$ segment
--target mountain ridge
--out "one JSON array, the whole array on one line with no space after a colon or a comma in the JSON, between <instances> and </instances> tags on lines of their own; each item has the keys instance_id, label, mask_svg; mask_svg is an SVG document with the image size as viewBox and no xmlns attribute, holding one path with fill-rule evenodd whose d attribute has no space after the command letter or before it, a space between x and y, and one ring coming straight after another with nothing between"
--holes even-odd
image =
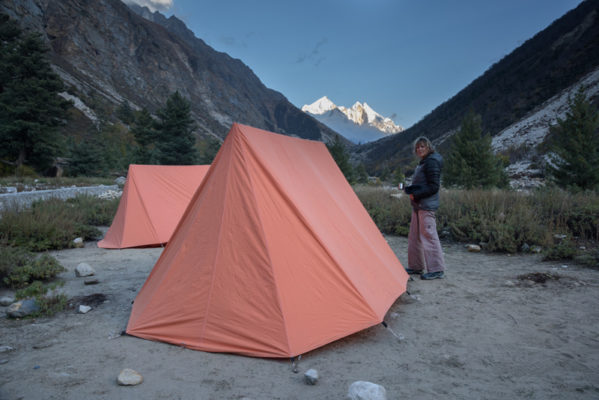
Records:
<instances>
[{"instance_id":1,"label":"mountain ridge","mask_svg":"<svg viewBox=\"0 0 599 400\"><path fill-rule=\"evenodd\" d=\"M17 20L24 30L40 32L50 49L49 56L52 66L66 84L68 93L81 104L97 112L101 110L109 120L115 120L115 111L123 100L129 102L134 109L146 108L152 113L156 112L173 92L178 91L191 102L191 116L196 121L198 137L224 138L234 121L278 133L327 142L333 139L336 133L295 107L280 93L266 87L247 65L225 53L218 52L193 35L177 17L166 18L153 12L155 22L142 17L120 0L33 0L29 1L7 0L0 3L0 11Z\"/></svg>"},{"instance_id":2,"label":"mountain ridge","mask_svg":"<svg viewBox=\"0 0 599 400\"><path fill-rule=\"evenodd\" d=\"M496 63L489 67L484 73L455 95L437 107L419 121L401 134L381 139L375 142L352 147L352 161L356 163L363 162L372 173L386 168L405 167L412 163L411 144L418 136L428 136L442 153L448 150L450 139L459 127L464 116L471 110L481 115L483 132L495 136L508 127L523 119L546 101L577 83L599 66L599 0L585 0ZM597 104L597 97L590 99Z\"/></svg>"}]
</instances>

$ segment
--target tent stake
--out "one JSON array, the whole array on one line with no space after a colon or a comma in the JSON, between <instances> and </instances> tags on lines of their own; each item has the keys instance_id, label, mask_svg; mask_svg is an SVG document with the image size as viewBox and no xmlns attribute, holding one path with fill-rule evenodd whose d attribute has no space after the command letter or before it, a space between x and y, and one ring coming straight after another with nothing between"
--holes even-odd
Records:
<instances>
[{"instance_id":1,"label":"tent stake","mask_svg":"<svg viewBox=\"0 0 599 400\"><path fill-rule=\"evenodd\" d=\"M301 359L302 355L300 353L297 358L297 363L295 357L291 357L292 366L292 370L294 373L298 373L299 371L298 366L299 362Z\"/></svg>"},{"instance_id":2,"label":"tent stake","mask_svg":"<svg viewBox=\"0 0 599 400\"><path fill-rule=\"evenodd\" d=\"M404 337L397 334L391 329L385 321L382 321L382 323L380 323L400 341L403 341L404 339Z\"/></svg>"}]
</instances>

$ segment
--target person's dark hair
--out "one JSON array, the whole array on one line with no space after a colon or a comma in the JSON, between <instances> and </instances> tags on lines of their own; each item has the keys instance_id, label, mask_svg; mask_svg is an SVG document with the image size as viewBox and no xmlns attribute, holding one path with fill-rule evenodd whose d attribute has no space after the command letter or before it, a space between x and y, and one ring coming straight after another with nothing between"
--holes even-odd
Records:
<instances>
[{"instance_id":1,"label":"person's dark hair","mask_svg":"<svg viewBox=\"0 0 599 400\"><path fill-rule=\"evenodd\" d=\"M435 149L432 143L427 137L421 136L420 135L413 143L413 151L415 155L416 153L416 149L417 145L421 143L425 143L428 148L429 148L430 152L431 153L435 151Z\"/></svg>"}]
</instances>

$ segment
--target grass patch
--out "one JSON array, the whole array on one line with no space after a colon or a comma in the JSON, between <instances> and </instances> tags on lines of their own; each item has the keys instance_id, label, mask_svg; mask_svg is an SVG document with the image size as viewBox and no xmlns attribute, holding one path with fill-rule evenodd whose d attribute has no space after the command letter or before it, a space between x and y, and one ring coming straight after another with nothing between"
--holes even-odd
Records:
<instances>
[{"instance_id":1,"label":"grass patch","mask_svg":"<svg viewBox=\"0 0 599 400\"><path fill-rule=\"evenodd\" d=\"M51 316L67 308L68 297L63 293L56 292L56 289L64 284L63 282L57 282L50 284L45 284L40 281L34 281L32 284L16 292L16 298L19 299L34 298L40 310L27 316L27 318L34 318L42 316Z\"/></svg>"},{"instance_id":2,"label":"grass patch","mask_svg":"<svg viewBox=\"0 0 599 400\"><path fill-rule=\"evenodd\" d=\"M69 248L73 246L73 239L80 236L85 240L96 240L102 233L94 226L109 225L113 218L119 203L119 199L108 200L88 195L80 195L72 199L64 200L54 198L35 202L29 207L14 205L8 207L0 212L0 245L17 247L21 247L33 251L40 251Z\"/></svg>"},{"instance_id":3,"label":"grass patch","mask_svg":"<svg viewBox=\"0 0 599 400\"><path fill-rule=\"evenodd\" d=\"M580 243L591 244L590 248L596 248L599 241L599 194L591 192L573 194L554 188L545 188L529 193L524 193L507 190L442 190L441 195L441 205L437 213L437 227L439 231L449 232L451 239L460 242L482 244L488 251L514 253L533 246L539 246L544 249L545 258L549 260L566 259L582 260L587 265L595 265L599 257L599 250L580 250ZM407 236L409 229L411 209L409 198L404 195L398 198L391 195L398 191L366 186L355 186L354 190L377 225L383 233Z\"/></svg>"}]
</instances>

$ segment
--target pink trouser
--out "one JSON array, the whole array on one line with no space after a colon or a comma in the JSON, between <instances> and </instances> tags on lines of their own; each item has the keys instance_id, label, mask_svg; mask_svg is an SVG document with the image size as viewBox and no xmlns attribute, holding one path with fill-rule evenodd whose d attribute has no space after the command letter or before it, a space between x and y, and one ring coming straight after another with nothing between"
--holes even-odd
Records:
<instances>
[{"instance_id":1,"label":"pink trouser","mask_svg":"<svg viewBox=\"0 0 599 400\"><path fill-rule=\"evenodd\" d=\"M436 228L435 211L420 210L412 212L408 244L408 267L415 270L422 270L426 269L429 272L445 271L445 266L443 254Z\"/></svg>"}]
</instances>

